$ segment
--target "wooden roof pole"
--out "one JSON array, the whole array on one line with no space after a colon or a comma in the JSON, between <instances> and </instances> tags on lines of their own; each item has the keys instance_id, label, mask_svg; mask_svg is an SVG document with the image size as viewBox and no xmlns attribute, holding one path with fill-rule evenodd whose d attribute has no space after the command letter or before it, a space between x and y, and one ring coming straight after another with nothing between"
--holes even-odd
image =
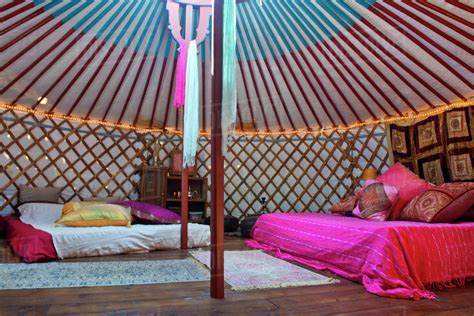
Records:
<instances>
[{"instance_id":1,"label":"wooden roof pole","mask_svg":"<svg viewBox=\"0 0 474 316\"><path fill-rule=\"evenodd\" d=\"M189 185L188 181L189 175L189 168L182 168L181 189L181 250L187 250L188 234L188 216L189 212L188 197L188 189ZM185 39L188 45L192 39L192 23L191 23L193 15L193 6L187 3L186 8L186 20ZM184 108L181 108L183 124L183 135L185 130L184 121ZM183 151L182 159L184 159L184 136L183 139Z\"/></svg>"},{"instance_id":2,"label":"wooden roof pole","mask_svg":"<svg viewBox=\"0 0 474 316\"><path fill-rule=\"evenodd\" d=\"M214 73L212 77L211 86L212 105L211 106L211 297L220 299L224 297L224 193L224 159L222 151L222 135L221 124L222 102L222 72L223 50L223 0L214 0L214 27L213 37L214 49L213 53L214 63Z\"/></svg>"}]
</instances>

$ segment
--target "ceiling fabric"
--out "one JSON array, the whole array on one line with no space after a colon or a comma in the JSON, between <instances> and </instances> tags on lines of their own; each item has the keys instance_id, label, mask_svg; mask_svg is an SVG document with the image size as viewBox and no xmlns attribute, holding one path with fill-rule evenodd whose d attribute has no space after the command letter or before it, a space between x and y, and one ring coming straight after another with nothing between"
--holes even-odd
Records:
<instances>
[{"instance_id":1,"label":"ceiling fabric","mask_svg":"<svg viewBox=\"0 0 474 316\"><path fill-rule=\"evenodd\" d=\"M237 8L237 130L252 131L280 131L348 125L370 119L415 112L473 97L472 10L467 1L304 1L264 0L261 6L257 0L239 1ZM15 104L44 111L143 127L180 129L181 117L173 105L174 87L178 48L170 33L165 1L87 1L4 1L0 10L1 93L0 102L9 105ZM199 47L201 130L210 130L211 45L209 35ZM193 24L197 25L200 13L195 8Z\"/></svg>"}]
</instances>

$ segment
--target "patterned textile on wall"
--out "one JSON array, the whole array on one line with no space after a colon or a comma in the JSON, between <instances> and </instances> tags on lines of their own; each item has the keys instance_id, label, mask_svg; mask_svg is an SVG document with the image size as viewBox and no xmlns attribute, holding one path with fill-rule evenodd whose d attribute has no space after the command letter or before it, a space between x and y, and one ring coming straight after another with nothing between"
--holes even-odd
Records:
<instances>
[{"instance_id":1,"label":"patterned textile on wall","mask_svg":"<svg viewBox=\"0 0 474 316\"><path fill-rule=\"evenodd\" d=\"M474 159L474 106L458 108L416 122L410 125L390 124L390 132L392 149L394 160L402 163L416 173L422 178L435 184L459 181L474 181L473 163Z\"/></svg>"}]
</instances>

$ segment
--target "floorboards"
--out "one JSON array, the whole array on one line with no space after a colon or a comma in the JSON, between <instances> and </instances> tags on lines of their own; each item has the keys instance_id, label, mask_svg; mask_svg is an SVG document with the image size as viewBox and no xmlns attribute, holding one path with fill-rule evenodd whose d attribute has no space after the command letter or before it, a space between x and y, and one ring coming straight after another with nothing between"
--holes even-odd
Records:
<instances>
[{"instance_id":1,"label":"floorboards","mask_svg":"<svg viewBox=\"0 0 474 316\"><path fill-rule=\"evenodd\" d=\"M222 300L214 300L209 297L209 282L199 282L147 285L29 290L8 290L0 291L0 315L105 315L213 315L217 314L252 315L416 315L474 315L474 282L468 283L465 287L439 291L437 300L414 301L383 298L368 294L363 286L336 276L342 283L332 285L312 286L237 292L226 289L226 298ZM159 260L187 258L187 252L177 251L159 251L141 254L72 259L64 260L69 262L80 261ZM20 259L11 252L5 240L0 240L0 262L18 263ZM246 250L242 239L235 237L226 237L226 250ZM329 276L334 276L328 273L322 273Z\"/></svg>"}]
</instances>

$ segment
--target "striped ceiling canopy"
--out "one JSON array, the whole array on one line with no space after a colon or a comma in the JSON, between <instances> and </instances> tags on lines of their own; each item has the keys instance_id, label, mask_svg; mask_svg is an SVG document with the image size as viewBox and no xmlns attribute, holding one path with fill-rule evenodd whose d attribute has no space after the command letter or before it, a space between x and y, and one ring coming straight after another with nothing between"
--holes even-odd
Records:
<instances>
[{"instance_id":1,"label":"striped ceiling canopy","mask_svg":"<svg viewBox=\"0 0 474 316\"><path fill-rule=\"evenodd\" d=\"M473 96L472 20L473 8L465 1L304 1L270 0L237 1L237 90L238 100L237 129L247 131L290 131L294 129L316 129L351 124L367 120L419 111L458 101L464 101ZM91 1L3 1L0 10L0 49L1 55L0 104L26 107L41 111L140 127L180 129L182 118L173 105L175 73L178 51L169 29L166 1ZM203 131L210 129L211 76L211 43L209 35L198 48L202 107L200 125ZM196 26L199 19L199 9L195 8L193 22ZM184 8L181 18L184 25Z\"/></svg>"}]
</instances>

